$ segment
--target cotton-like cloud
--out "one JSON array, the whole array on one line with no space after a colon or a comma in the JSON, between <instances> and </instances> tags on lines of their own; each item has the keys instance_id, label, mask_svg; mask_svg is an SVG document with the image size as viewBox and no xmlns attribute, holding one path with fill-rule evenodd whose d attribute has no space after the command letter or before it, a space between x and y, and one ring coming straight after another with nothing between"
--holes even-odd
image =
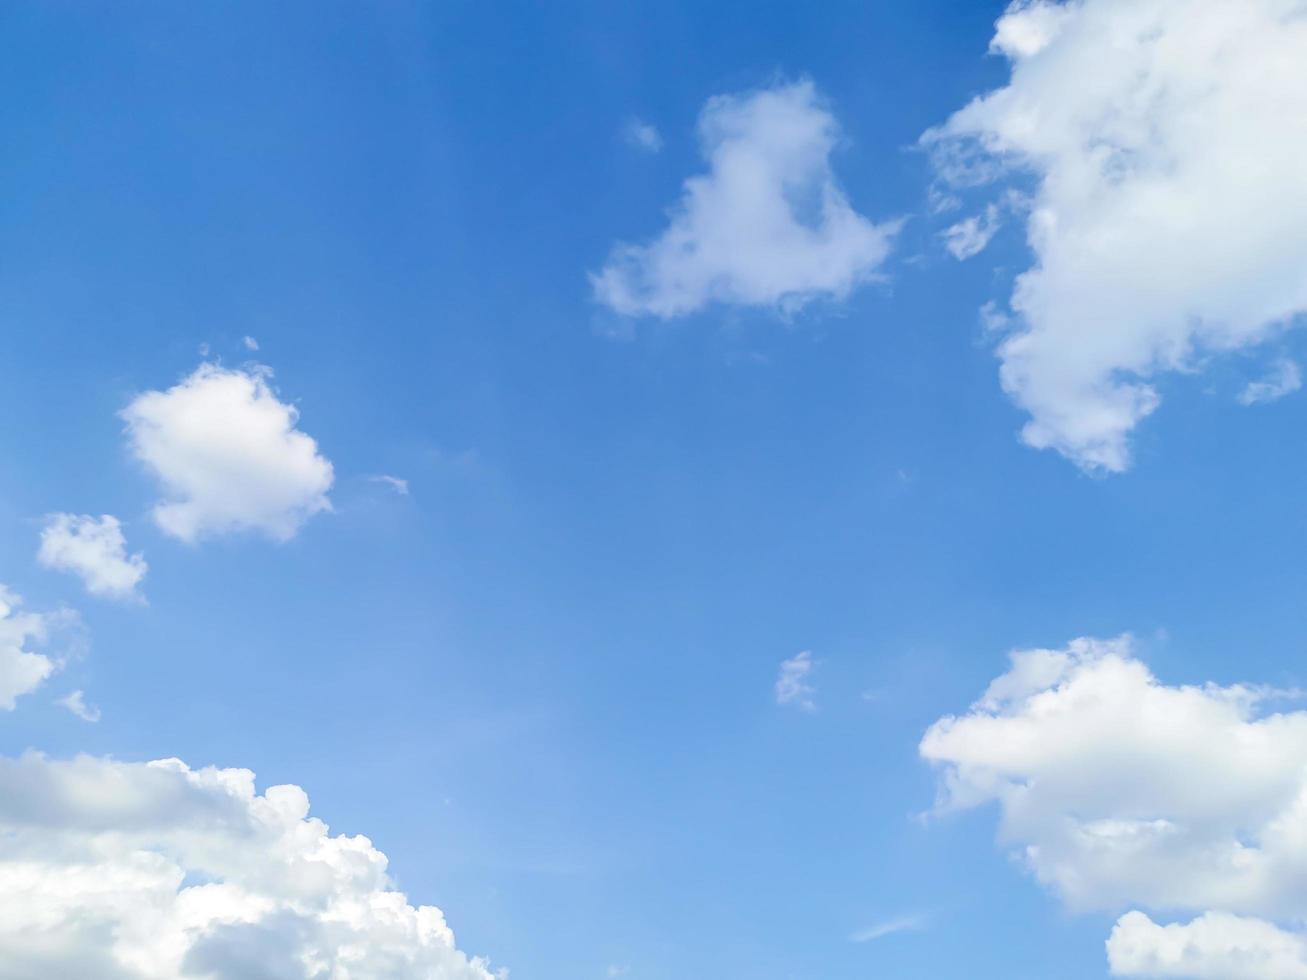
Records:
<instances>
[{"instance_id":1,"label":"cotton-like cloud","mask_svg":"<svg viewBox=\"0 0 1307 980\"><path fill-rule=\"evenodd\" d=\"M603 269L590 277L596 299L621 315L669 318L693 313L714 302L795 311L816 299L843 299L853 288L873 278L888 253L896 223L875 224L854 211L834 175L829 158L840 137L839 126L808 80L745 94L716 96L703 107L698 126L701 147L709 172L686 180L682 199L671 209L669 225L658 238L645 245L618 244Z\"/></svg>"},{"instance_id":2,"label":"cotton-like cloud","mask_svg":"<svg viewBox=\"0 0 1307 980\"><path fill-rule=\"evenodd\" d=\"M815 688L810 684L808 679L813 667L813 663L810 651L803 651L794 656L782 661L774 687L776 703L782 706L793 705L807 711L815 710Z\"/></svg>"},{"instance_id":3,"label":"cotton-like cloud","mask_svg":"<svg viewBox=\"0 0 1307 980\"><path fill-rule=\"evenodd\" d=\"M59 663L49 656L31 651L28 647L32 641L39 643L47 639L51 624L49 615L21 610L22 598L0 584L0 710L14 710L17 698L34 690L58 669Z\"/></svg>"},{"instance_id":4,"label":"cotton-like cloud","mask_svg":"<svg viewBox=\"0 0 1307 980\"><path fill-rule=\"evenodd\" d=\"M327 493L333 482L333 469L312 438L297 428L298 410L280 400L268 384L270 372L260 368L237 370L204 363L193 374L166 391L152 391L139 395L122 411L132 452L162 484L166 498L154 507L153 518L162 530L186 542L231 531L256 530L280 541L290 538L311 515L331 508Z\"/></svg>"},{"instance_id":5,"label":"cotton-like cloud","mask_svg":"<svg viewBox=\"0 0 1307 980\"><path fill-rule=\"evenodd\" d=\"M1307 920L1307 710L1266 711L1277 692L1240 685L1167 686L1133 655L1130 637L1113 640L1077 639L1062 650L1031 650L1012 653L1011 666L965 714L936 721L921 740L920 753L942 770L939 813L996 802L1000 812L999 838L1034 876L1073 910L1189 912L1199 916L1185 927L1157 927L1141 912L1122 917L1112 938L1111 963L1121 976L1297 976L1293 973L1228 972L1238 963L1301 961L1302 937L1274 924Z\"/></svg>"},{"instance_id":6,"label":"cotton-like cloud","mask_svg":"<svg viewBox=\"0 0 1307 980\"><path fill-rule=\"evenodd\" d=\"M411 905L386 876L386 858L364 837L332 836L323 821L308 816L308 798L298 786L275 786L257 794L252 772L233 769L191 769L175 759L139 764L87 757L64 761L31 755L0 760L0 974L10 980L45 980L52 977L94 977L106 980L250 980L493 980L487 965L460 952L439 908Z\"/></svg>"},{"instance_id":7,"label":"cotton-like cloud","mask_svg":"<svg viewBox=\"0 0 1307 980\"><path fill-rule=\"evenodd\" d=\"M81 578L89 593L117 598L136 598L136 588L147 572L148 566L139 552L128 556L120 522L114 516L104 515L97 519L91 516L56 513L48 516L41 532L38 559L44 567L71 572Z\"/></svg>"},{"instance_id":8,"label":"cotton-like cloud","mask_svg":"<svg viewBox=\"0 0 1307 980\"><path fill-rule=\"evenodd\" d=\"M1015 325L999 346L1002 387L1029 415L1022 438L1033 447L1055 449L1088 470L1123 471L1129 464L1129 434L1160 402L1153 380L1162 373L1195 369L1204 357L1253 345L1284 328L1307 308L1307 129L1307 3L1299 0L1084 0L1066 3L1020 0L999 20L992 48L1011 62L1009 84L974 101L924 137L945 179L960 188L1010 177L1035 183L1027 229L1034 264L1018 277L1010 299Z\"/></svg>"}]
</instances>

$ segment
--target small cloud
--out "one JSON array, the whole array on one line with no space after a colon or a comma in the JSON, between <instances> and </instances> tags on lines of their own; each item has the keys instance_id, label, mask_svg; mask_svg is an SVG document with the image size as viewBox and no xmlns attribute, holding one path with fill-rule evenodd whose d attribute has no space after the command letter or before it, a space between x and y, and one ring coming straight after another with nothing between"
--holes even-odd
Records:
<instances>
[{"instance_id":1,"label":"small cloud","mask_svg":"<svg viewBox=\"0 0 1307 980\"><path fill-rule=\"evenodd\" d=\"M40 536L38 560L43 567L77 574L91 594L123 599L142 599L136 589L149 569L141 553L128 554L120 520L110 515L103 515L98 519L92 516L57 513L48 515Z\"/></svg>"},{"instance_id":2,"label":"small cloud","mask_svg":"<svg viewBox=\"0 0 1307 980\"><path fill-rule=\"evenodd\" d=\"M605 975L612 980L616 978L627 976L631 970L628 965L615 965L609 965Z\"/></svg>"},{"instance_id":3,"label":"small cloud","mask_svg":"<svg viewBox=\"0 0 1307 980\"><path fill-rule=\"evenodd\" d=\"M1295 361L1283 357L1274 366L1267 376L1261 380L1249 383L1238 397L1240 403L1247 406L1274 401L1301 388L1302 384L1301 371Z\"/></svg>"},{"instance_id":4,"label":"small cloud","mask_svg":"<svg viewBox=\"0 0 1307 980\"><path fill-rule=\"evenodd\" d=\"M249 351L259 351L259 344L256 339L251 336L247 335L242 338L242 343Z\"/></svg>"},{"instance_id":5,"label":"small cloud","mask_svg":"<svg viewBox=\"0 0 1307 980\"><path fill-rule=\"evenodd\" d=\"M656 127L637 118L631 118L623 128L623 138L630 145L649 153L657 153L662 149L663 141L661 135Z\"/></svg>"},{"instance_id":6,"label":"small cloud","mask_svg":"<svg viewBox=\"0 0 1307 980\"><path fill-rule=\"evenodd\" d=\"M946 250L958 260L963 260L973 257L983 251L1000 228L1002 223L998 205L990 203L982 213L964 219L952 225L941 234Z\"/></svg>"},{"instance_id":7,"label":"small cloud","mask_svg":"<svg viewBox=\"0 0 1307 980\"><path fill-rule=\"evenodd\" d=\"M911 914L897 917L877 923L856 931L848 937L850 942L857 943L863 943L879 939L896 933L923 930L928 925L928 916L921 914Z\"/></svg>"},{"instance_id":8,"label":"small cloud","mask_svg":"<svg viewBox=\"0 0 1307 980\"><path fill-rule=\"evenodd\" d=\"M1012 317L1006 312L995 301L989 300L981 307L979 312L980 322L985 333L991 337L1008 331L1013 325Z\"/></svg>"},{"instance_id":9,"label":"small cloud","mask_svg":"<svg viewBox=\"0 0 1307 980\"><path fill-rule=\"evenodd\" d=\"M931 213L940 214L956 211L962 207L962 201L954 194L944 192L933 186L928 192L928 206Z\"/></svg>"},{"instance_id":10,"label":"small cloud","mask_svg":"<svg viewBox=\"0 0 1307 980\"><path fill-rule=\"evenodd\" d=\"M813 711L817 708L814 701L815 689L807 679L813 667L812 657L810 651L803 651L793 657L782 661L777 679L774 687L776 703L781 706L794 705L805 711Z\"/></svg>"},{"instance_id":11,"label":"small cloud","mask_svg":"<svg viewBox=\"0 0 1307 980\"><path fill-rule=\"evenodd\" d=\"M30 645L45 643L54 628L61 626L77 626L76 614L69 611L50 613L36 613L23 610L21 597L0 584L0 711L12 711L18 698L33 691L64 665L61 659L31 650Z\"/></svg>"},{"instance_id":12,"label":"small cloud","mask_svg":"<svg viewBox=\"0 0 1307 980\"><path fill-rule=\"evenodd\" d=\"M667 211L669 223L657 237L642 244L616 243L602 269L589 275L595 301L620 316L671 319L697 313L712 305L767 309L788 319L815 301L842 302L858 287L885 279L881 270L902 220L874 223L855 210L835 175L832 158L844 139L837 121L810 80L734 95L719 95L708 100L699 117L699 142L707 170L685 180L680 200Z\"/></svg>"},{"instance_id":13,"label":"small cloud","mask_svg":"<svg viewBox=\"0 0 1307 980\"><path fill-rule=\"evenodd\" d=\"M79 689L60 699L54 703L65 708L73 714L84 721L92 723L98 722L101 718L101 712L98 707L87 705L84 698L84 692Z\"/></svg>"},{"instance_id":14,"label":"small cloud","mask_svg":"<svg viewBox=\"0 0 1307 980\"><path fill-rule=\"evenodd\" d=\"M408 481L405 479L383 474L370 476L367 479L372 482L383 484L391 488L396 493L403 496L409 495L409 488Z\"/></svg>"},{"instance_id":15,"label":"small cloud","mask_svg":"<svg viewBox=\"0 0 1307 980\"><path fill-rule=\"evenodd\" d=\"M333 466L320 452L316 441L298 428L299 412L294 404L282 402L270 384L271 369L257 365L234 371L206 362L185 379L168 389L143 392L119 413L124 422L131 452L161 483L164 497L153 508L153 520L164 532L188 544L220 534L254 530L280 541L289 540L312 515L332 510L327 494L334 480Z\"/></svg>"}]
</instances>

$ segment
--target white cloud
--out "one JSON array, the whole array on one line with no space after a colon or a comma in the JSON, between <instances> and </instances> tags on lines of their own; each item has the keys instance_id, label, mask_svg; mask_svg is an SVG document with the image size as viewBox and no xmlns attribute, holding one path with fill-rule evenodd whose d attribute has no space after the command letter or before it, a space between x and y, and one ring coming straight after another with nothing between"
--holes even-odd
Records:
<instances>
[{"instance_id":1,"label":"white cloud","mask_svg":"<svg viewBox=\"0 0 1307 980\"><path fill-rule=\"evenodd\" d=\"M1246 406L1273 401L1300 389L1302 385L1301 371L1297 363L1284 357L1276 362L1271 372L1263 379L1249 383L1240 394L1239 401Z\"/></svg>"},{"instance_id":2,"label":"white cloud","mask_svg":"<svg viewBox=\"0 0 1307 980\"><path fill-rule=\"evenodd\" d=\"M795 311L817 298L842 299L855 287L873 278L888 253L896 223L876 225L854 211L835 178L829 158L840 137L839 126L809 81L803 81L746 94L714 97L707 102L699 118L699 138L710 172L686 180L682 200L671 210L668 228L648 245L618 244L601 272L590 275L596 298L620 314L668 318L693 313L714 302Z\"/></svg>"},{"instance_id":3,"label":"white cloud","mask_svg":"<svg viewBox=\"0 0 1307 980\"><path fill-rule=\"evenodd\" d=\"M83 690L79 689L56 701L57 705L63 707L82 720L91 723L98 722L101 718L100 708L86 704Z\"/></svg>"},{"instance_id":4,"label":"white cloud","mask_svg":"<svg viewBox=\"0 0 1307 980\"><path fill-rule=\"evenodd\" d=\"M70 572L79 575L89 593L119 598L137 598L136 588L147 573L148 567L140 553L128 556L120 522L114 516L102 515L98 520L92 516L57 513L48 515L40 536L38 560L45 567Z\"/></svg>"},{"instance_id":5,"label":"white cloud","mask_svg":"<svg viewBox=\"0 0 1307 980\"><path fill-rule=\"evenodd\" d=\"M259 351L259 344L256 339L251 336L247 335L242 338L242 343L249 351Z\"/></svg>"},{"instance_id":6,"label":"white cloud","mask_svg":"<svg viewBox=\"0 0 1307 980\"><path fill-rule=\"evenodd\" d=\"M803 651L793 657L782 661L774 688L775 698L778 705L794 705L806 711L815 710L815 689L808 681L813 665L810 651Z\"/></svg>"},{"instance_id":7,"label":"white cloud","mask_svg":"<svg viewBox=\"0 0 1307 980\"><path fill-rule=\"evenodd\" d=\"M1221 913L1207 913L1186 924L1157 925L1145 914L1135 911L1122 916L1114 928L1106 946L1112 975L1158 978L1188 978L1192 980L1307 980L1307 944L1301 935L1288 932L1264 921Z\"/></svg>"},{"instance_id":8,"label":"white cloud","mask_svg":"<svg viewBox=\"0 0 1307 980\"><path fill-rule=\"evenodd\" d=\"M1123 975L1218 977L1297 976L1293 973L1230 972L1234 964L1301 961L1302 936L1282 933L1271 924L1307 920L1307 710L1266 711L1277 692L1241 685L1166 686L1133 655L1129 636L1107 641L1080 638L1061 650L1015 651L1009 671L996 679L965 715L938 720L922 738L920 753L943 770L937 812L998 803L1001 840L1034 876L1073 910L1195 912L1200 918L1179 929L1156 928L1144 915L1124 915L1112 939L1112 964Z\"/></svg>"},{"instance_id":9,"label":"white cloud","mask_svg":"<svg viewBox=\"0 0 1307 980\"><path fill-rule=\"evenodd\" d=\"M623 136L627 143L637 148L650 153L658 153L664 144L660 133L653 125L637 119L630 119L623 130Z\"/></svg>"},{"instance_id":10,"label":"white cloud","mask_svg":"<svg viewBox=\"0 0 1307 980\"><path fill-rule=\"evenodd\" d=\"M975 185L1006 175L1036 178L1027 233L1035 264L1019 276L1010 301L1017 323L999 347L1002 386L1030 416L1022 437L1031 446L1056 449L1088 470L1121 471L1129 465L1129 434L1160 402L1152 380L1163 372L1192 370L1202 356L1257 344L1307 309L1307 199L1301 174L1307 154L1307 5L1300 0L1087 0L1065 4L1021 0L998 21L993 47L1011 62L1009 84L974 101L922 139L936 152L942 176L956 185Z\"/></svg>"},{"instance_id":11,"label":"white cloud","mask_svg":"<svg viewBox=\"0 0 1307 980\"><path fill-rule=\"evenodd\" d=\"M39 643L47 639L51 624L51 617L46 614L21 611L22 598L0 584L0 710L13 710L19 697L33 691L59 668L59 663L50 657L26 649L31 641Z\"/></svg>"},{"instance_id":12,"label":"white cloud","mask_svg":"<svg viewBox=\"0 0 1307 980\"><path fill-rule=\"evenodd\" d=\"M298 410L280 401L268 384L269 371L259 368L236 370L204 363L194 373L168 390L141 393L122 413L133 454L161 481L167 498L154 507L153 517L162 530L188 543L206 536L240 530L258 530L277 540L289 539L312 514L331 509L327 494L333 480L333 469L312 438L297 429Z\"/></svg>"},{"instance_id":13,"label":"white cloud","mask_svg":"<svg viewBox=\"0 0 1307 980\"><path fill-rule=\"evenodd\" d=\"M849 936L849 941L856 943L864 943L897 933L909 931L918 931L924 929L928 922L928 917L919 914L901 916L880 922L856 931Z\"/></svg>"},{"instance_id":14,"label":"white cloud","mask_svg":"<svg viewBox=\"0 0 1307 980\"><path fill-rule=\"evenodd\" d=\"M137 765L86 756L63 762L30 754L18 759L0 759L0 975L12 980L78 976L122 980L243 980L254 976L282 980L492 980L487 965L460 952L439 908L412 905L388 879L386 858L364 837L331 836L324 822L308 816L308 798L297 786L276 786L256 794L253 774L244 770L190 769L176 759Z\"/></svg>"},{"instance_id":15,"label":"white cloud","mask_svg":"<svg viewBox=\"0 0 1307 980\"><path fill-rule=\"evenodd\" d=\"M407 480L389 475L382 474L368 477L370 481L382 484L392 489L395 493L405 496L409 495L409 486Z\"/></svg>"}]
</instances>

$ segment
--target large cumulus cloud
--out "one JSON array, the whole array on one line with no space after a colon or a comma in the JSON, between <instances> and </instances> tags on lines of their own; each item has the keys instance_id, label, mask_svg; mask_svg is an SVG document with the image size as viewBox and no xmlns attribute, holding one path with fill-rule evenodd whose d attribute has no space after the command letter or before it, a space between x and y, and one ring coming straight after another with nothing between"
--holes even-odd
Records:
<instances>
[{"instance_id":1,"label":"large cumulus cloud","mask_svg":"<svg viewBox=\"0 0 1307 980\"><path fill-rule=\"evenodd\" d=\"M287 785L256 792L253 773L234 769L191 769L176 759L140 764L88 757L57 761L35 754L0 760L0 975L10 980L68 980L87 977L116 980L493 980L487 964L460 952L439 908L413 905L389 882L386 857L364 837L333 836L321 820L308 816L308 798L299 787Z\"/></svg>"},{"instance_id":2,"label":"large cumulus cloud","mask_svg":"<svg viewBox=\"0 0 1307 980\"><path fill-rule=\"evenodd\" d=\"M1307 944L1294 926L1307 920L1307 710L1270 711L1281 693L1247 685L1166 685L1135 656L1129 636L1111 640L1078 639L1064 648L1017 651L1008 670L963 714L941 718L924 734L919 751L940 769L939 813L997 803L1000 840L1034 876L1073 910L1124 913L1109 941L1110 965L1118 975L1192 977L1307 977ZM1195 913L1192 922L1160 925L1151 916Z\"/></svg>"}]
</instances>

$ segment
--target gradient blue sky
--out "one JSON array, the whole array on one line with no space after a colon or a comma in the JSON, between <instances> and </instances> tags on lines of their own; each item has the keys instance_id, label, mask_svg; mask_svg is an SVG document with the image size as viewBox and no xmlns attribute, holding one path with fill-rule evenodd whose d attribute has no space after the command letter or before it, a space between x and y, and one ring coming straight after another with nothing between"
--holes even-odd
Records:
<instances>
[{"instance_id":1,"label":"gradient blue sky","mask_svg":"<svg viewBox=\"0 0 1307 980\"><path fill-rule=\"evenodd\" d=\"M963 711L1005 667L1007 650L1133 631L1143 657L1165 681L1303 685L1303 399L1240 407L1234 397L1261 369L1267 347L1156 378L1165 405L1134 430L1130 472L1099 476L1017 439L1026 414L999 387L994 345L977 313L1032 262L1018 222L965 264L946 253L938 234L961 215L931 212L932 162L916 140L976 95L1006 83L1009 65L987 50L1002 3L923 1L911 3L8 4L0 13L1 104L0 429L0 577L38 609L77 608L88 650L0 722L0 749L252 768L262 784L296 782L335 831L368 834L411 899L441 906L464 948L522 980L746 978L1099 978L1113 914L1068 912L996 845L993 808L927 819L938 781L916 746L936 718ZM685 318L621 320L594 300L588 279L617 243L655 237L686 178L703 170L694 124L707 99L810 78L844 133L830 160L853 208L874 221L905 219L880 281L793 314L717 303ZM248 532L185 545L150 522L157 486L127 451L120 412L139 392L169 388L203 361L236 367L257 358L336 471L332 506L284 543ZM150 566L143 605L98 599L35 558L42 517L51 512L117 515ZM815 711L775 703L780 661L811 650ZM104 715L88 725L50 702L77 687ZM633 118L657 128L664 145L651 154L623 137ZM859 943L851 935L907 916L916 926ZM408 480L407 497L368 478L380 473ZM1291 333L1272 342L1276 357L1302 348Z\"/></svg>"}]
</instances>

